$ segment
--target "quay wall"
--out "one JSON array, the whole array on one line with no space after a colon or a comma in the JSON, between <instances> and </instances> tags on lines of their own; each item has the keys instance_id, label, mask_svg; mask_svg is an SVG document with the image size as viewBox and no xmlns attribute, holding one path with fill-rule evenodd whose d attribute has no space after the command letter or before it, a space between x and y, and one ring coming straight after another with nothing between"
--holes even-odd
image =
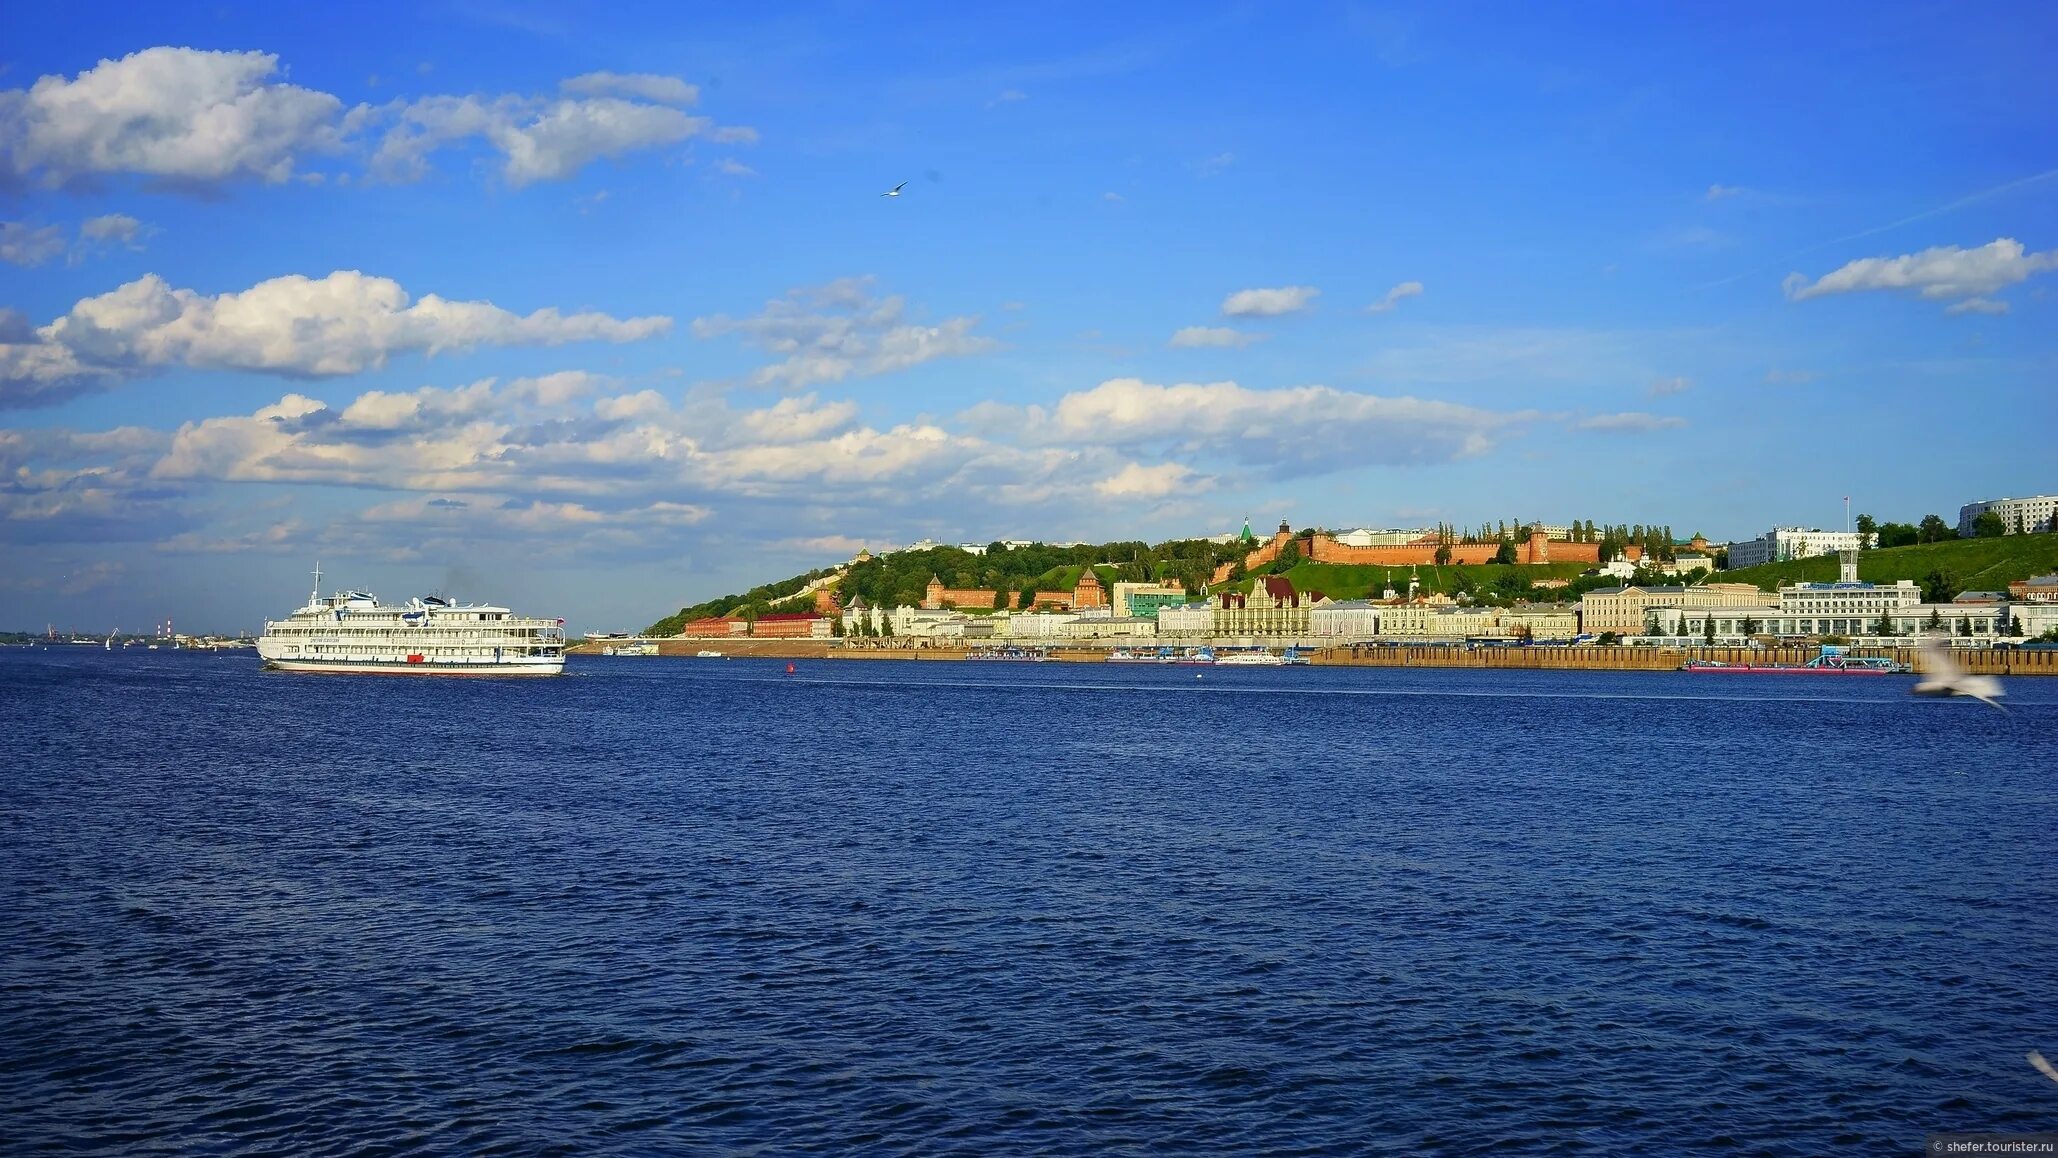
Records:
<instances>
[{"instance_id":1,"label":"quay wall","mask_svg":"<svg viewBox=\"0 0 2058 1158\"><path fill-rule=\"evenodd\" d=\"M1481 646L1419 644L1399 646L1361 645L1302 650L1316 666L1477 668L1579 671L1675 671L1691 659L1740 664L1801 664L1819 654L1814 646L1759 649L1721 647ZM741 658L964 661L972 651L1005 645L999 641L969 647L929 640L868 641L848 647L841 641L738 638L726 640L658 640L660 657L693 658L703 649ZM2058 676L2058 649L1956 649L1953 657L1967 673L2000 676ZM1047 647L1050 660L1062 662L1105 662L1109 647L1031 645ZM1888 657L1923 671L1924 663L1917 647L1850 649L1850 655ZM569 655L598 656L600 647L582 644L566 648ZM624 663L647 657L621 657Z\"/></svg>"},{"instance_id":2,"label":"quay wall","mask_svg":"<svg viewBox=\"0 0 2058 1158\"><path fill-rule=\"evenodd\" d=\"M1326 649L1312 654L1313 664L1336 666L1485 668L1552 670L1677 670L1690 660L1759 665L1805 663L1820 653L1814 646L1759 649L1716 647L1673 648L1623 647L1466 647L1423 645L1419 646L1364 646ZM1967 673L2001 676L2058 676L2058 650L1957 649L1952 656ZM1925 665L1918 648L1855 648L1846 653L1855 656L1885 656L1923 672Z\"/></svg>"}]
</instances>

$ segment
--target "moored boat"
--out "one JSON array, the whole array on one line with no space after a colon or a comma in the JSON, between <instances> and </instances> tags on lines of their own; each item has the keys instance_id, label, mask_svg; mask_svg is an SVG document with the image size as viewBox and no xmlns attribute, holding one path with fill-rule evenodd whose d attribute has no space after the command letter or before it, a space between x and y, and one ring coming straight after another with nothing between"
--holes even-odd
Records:
<instances>
[{"instance_id":1,"label":"moored boat","mask_svg":"<svg viewBox=\"0 0 2058 1158\"><path fill-rule=\"evenodd\" d=\"M1702 674L1866 675L1906 674L1911 668L1889 658L1825 654L1801 664L1770 663L1766 664L1738 663L1710 660L1688 660L1680 670Z\"/></svg>"},{"instance_id":2,"label":"moored boat","mask_svg":"<svg viewBox=\"0 0 2058 1158\"><path fill-rule=\"evenodd\" d=\"M966 660L985 661L1028 662L1042 662L1049 658L1044 650L1033 648L1006 647L981 649L969 652L965 655Z\"/></svg>"}]
</instances>

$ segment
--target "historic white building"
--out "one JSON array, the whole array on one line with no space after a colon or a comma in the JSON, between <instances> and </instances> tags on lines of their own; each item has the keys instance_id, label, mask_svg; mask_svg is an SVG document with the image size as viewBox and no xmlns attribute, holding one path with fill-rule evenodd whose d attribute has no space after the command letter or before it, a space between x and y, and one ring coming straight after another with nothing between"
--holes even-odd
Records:
<instances>
[{"instance_id":1,"label":"historic white building","mask_svg":"<svg viewBox=\"0 0 2058 1158\"><path fill-rule=\"evenodd\" d=\"M1869 545L1860 533L1826 531L1796 527L1777 527L1758 538L1729 544L1727 566L1732 569L1775 562L1833 554L1845 550L1861 550Z\"/></svg>"},{"instance_id":2,"label":"historic white building","mask_svg":"<svg viewBox=\"0 0 2058 1158\"><path fill-rule=\"evenodd\" d=\"M2010 498L1978 501L1961 506L1957 530L1961 536L1969 537L1974 533L1973 524L1981 514L1991 510L2001 517L2006 533L2034 533L2058 529L2054 522L2058 515L2058 495L2042 495L2023 498Z\"/></svg>"},{"instance_id":3,"label":"historic white building","mask_svg":"<svg viewBox=\"0 0 2058 1158\"><path fill-rule=\"evenodd\" d=\"M1201 602L1178 606L1170 606L1159 609L1157 620L1159 635L1166 636L1206 637L1213 634L1214 608L1210 603Z\"/></svg>"},{"instance_id":4,"label":"historic white building","mask_svg":"<svg viewBox=\"0 0 2058 1158\"><path fill-rule=\"evenodd\" d=\"M994 617L1002 620L1004 634L1013 639L1049 639L1062 637L1067 634L1066 627L1080 617L1074 612L1017 612L1009 615Z\"/></svg>"},{"instance_id":5,"label":"historic white building","mask_svg":"<svg viewBox=\"0 0 2058 1158\"><path fill-rule=\"evenodd\" d=\"M1398 529L1374 530L1360 528L1336 534L1333 538L1341 545L1354 547L1399 546L1411 544L1434 535L1434 531Z\"/></svg>"},{"instance_id":6,"label":"historic white building","mask_svg":"<svg viewBox=\"0 0 2058 1158\"><path fill-rule=\"evenodd\" d=\"M1333 642L1348 642L1374 639L1379 635L1381 607L1364 600L1326 600L1308 609L1309 635L1317 639Z\"/></svg>"}]
</instances>

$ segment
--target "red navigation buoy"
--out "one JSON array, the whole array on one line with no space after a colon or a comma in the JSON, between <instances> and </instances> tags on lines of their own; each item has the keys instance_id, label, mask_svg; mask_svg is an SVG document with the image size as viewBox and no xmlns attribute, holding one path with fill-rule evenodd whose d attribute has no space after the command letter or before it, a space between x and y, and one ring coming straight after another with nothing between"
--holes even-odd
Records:
<instances>
[{"instance_id":1,"label":"red navigation buoy","mask_svg":"<svg viewBox=\"0 0 2058 1158\"><path fill-rule=\"evenodd\" d=\"M789 662L786 667L786 674L795 674L796 668L794 664Z\"/></svg>"}]
</instances>

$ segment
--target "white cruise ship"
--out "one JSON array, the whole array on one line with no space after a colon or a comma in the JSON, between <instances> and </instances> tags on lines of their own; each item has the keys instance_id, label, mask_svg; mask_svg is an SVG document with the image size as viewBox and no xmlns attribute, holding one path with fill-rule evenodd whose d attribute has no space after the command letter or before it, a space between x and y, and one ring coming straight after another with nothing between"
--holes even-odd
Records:
<instances>
[{"instance_id":1,"label":"white cruise ship","mask_svg":"<svg viewBox=\"0 0 2058 1158\"><path fill-rule=\"evenodd\" d=\"M456 603L434 596L416 598L403 605L385 605L363 590L320 596L320 568L316 568L316 586L307 604L282 621L268 621L256 647L267 668L285 671L308 672L515 676L560 675L565 661L563 619L517 616L506 607Z\"/></svg>"}]
</instances>

